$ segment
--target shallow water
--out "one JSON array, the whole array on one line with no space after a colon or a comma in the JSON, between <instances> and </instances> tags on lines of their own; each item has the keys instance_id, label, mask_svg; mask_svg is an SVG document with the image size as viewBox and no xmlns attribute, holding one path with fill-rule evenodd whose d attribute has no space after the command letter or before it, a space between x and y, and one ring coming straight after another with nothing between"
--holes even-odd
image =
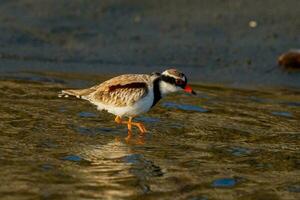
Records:
<instances>
[{"instance_id":1,"label":"shallow water","mask_svg":"<svg viewBox=\"0 0 300 200\"><path fill-rule=\"evenodd\" d=\"M135 136L130 140L125 142L126 128L115 124L112 115L97 111L94 106L85 101L74 99L57 98L57 93L64 88L89 86L102 81L106 77L89 76L69 74L25 74L3 77L0 82L0 167L0 195L1 199L185 199L195 200L214 199L300 199L300 173L299 169L300 159L300 122L300 96L299 90L268 89L257 91L202 85L194 86L199 95L173 94L164 99L150 112L136 119L144 122L149 132L145 137L139 137L135 129Z\"/></svg>"}]
</instances>

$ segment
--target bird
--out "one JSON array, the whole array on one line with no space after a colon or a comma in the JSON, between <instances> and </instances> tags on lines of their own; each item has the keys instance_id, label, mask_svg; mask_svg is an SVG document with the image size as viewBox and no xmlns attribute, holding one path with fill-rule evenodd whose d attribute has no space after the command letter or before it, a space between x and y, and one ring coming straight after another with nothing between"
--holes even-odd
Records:
<instances>
[{"instance_id":1,"label":"bird","mask_svg":"<svg viewBox=\"0 0 300 200\"><path fill-rule=\"evenodd\" d=\"M170 93L182 91L195 95L197 93L187 84L188 80L187 77L180 71L174 68L163 71L162 73L154 72L150 74L125 74L117 76L97 85L84 89L74 89L62 90L58 97L65 97L74 96L80 99L84 99L97 106L98 111L105 110L109 113L115 115L115 122L118 124L123 124L127 125L128 133L128 138L130 138L132 134L132 127L134 126L138 128L140 132L140 135L144 135L147 131L142 122L134 122L133 119L139 115L147 112L158 103L160 99ZM128 117L127 121L123 120L124 117Z\"/></svg>"}]
</instances>

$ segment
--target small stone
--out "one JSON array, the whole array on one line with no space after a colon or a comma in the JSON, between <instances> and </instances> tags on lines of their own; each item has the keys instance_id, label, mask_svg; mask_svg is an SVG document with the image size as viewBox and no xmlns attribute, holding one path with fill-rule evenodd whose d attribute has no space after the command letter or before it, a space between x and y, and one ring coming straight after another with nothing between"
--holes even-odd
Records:
<instances>
[{"instance_id":1,"label":"small stone","mask_svg":"<svg viewBox=\"0 0 300 200\"><path fill-rule=\"evenodd\" d=\"M141 21L141 17L138 15L134 17L133 20L135 23L139 23Z\"/></svg>"},{"instance_id":2,"label":"small stone","mask_svg":"<svg viewBox=\"0 0 300 200\"><path fill-rule=\"evenodd\" d=\"M278 57L278 65L287 69L295 69L300 70L300 51L299 49L297 50L291 50L285 53L284 53Z\"/></svg>"},{"instance_id":3,"label":"small stone","mask_svg":"<svg viewBox=\"0 0 300 200\"><path fill-rule=\"evenodd\" d=\"M250 28L256 28L258 24L256 21L252 20L251 21L250 20L248 24Z\"/></svg>"}]
</instances>

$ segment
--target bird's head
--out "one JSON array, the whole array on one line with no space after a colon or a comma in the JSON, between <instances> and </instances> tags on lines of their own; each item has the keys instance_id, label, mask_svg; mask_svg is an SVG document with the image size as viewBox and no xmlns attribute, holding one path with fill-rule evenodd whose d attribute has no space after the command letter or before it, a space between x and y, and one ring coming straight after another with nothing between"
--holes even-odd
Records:
<instances>
[{"instance_id":1,"label":"bird's head","mask_svg":"<svg viewBox=\"0 0 300 200\"><path fill-rule=\"evenodd\" d=\"M190 93L195 95L196 94L193 90L187 83L187 79L185 75L181 72L175 69L167 69L169 70L165 70L161 75L160 90L163 95L174 92L183 91Z\"/></svg>"}]
</instances>

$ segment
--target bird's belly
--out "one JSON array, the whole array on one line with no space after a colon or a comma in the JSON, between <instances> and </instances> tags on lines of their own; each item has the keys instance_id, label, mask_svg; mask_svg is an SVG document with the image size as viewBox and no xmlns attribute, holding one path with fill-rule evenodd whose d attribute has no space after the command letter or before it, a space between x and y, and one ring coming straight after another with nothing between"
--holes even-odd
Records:
<instances>
[{"instance_id":1,"label":"bird's belly","mask_svg":"<svg viewBox=\"0 0 300 200\"><path fill-rule=\"evenodd\" d=\"M153 101L153 95L147 95L135 103L133 105L120 107L109 105L98 104L98 110L106 110L110 113L120 116L136 116L146 112L149 111L152 105Z\"/></svg>"}]
</instances>

